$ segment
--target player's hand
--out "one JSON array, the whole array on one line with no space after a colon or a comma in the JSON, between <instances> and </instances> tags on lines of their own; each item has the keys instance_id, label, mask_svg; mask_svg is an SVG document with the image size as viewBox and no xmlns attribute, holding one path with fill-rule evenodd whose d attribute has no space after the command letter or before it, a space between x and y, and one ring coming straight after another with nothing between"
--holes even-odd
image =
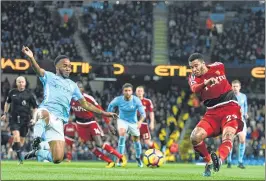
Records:
<instances>
[{"instance_id":1,"label":"player's hand","mask_svg":"<svg viewBox=\"0 0 266 181\"><path fill-rule=\"evenodd\" d=\"M103 114L101 115L108 117L112 117L113 119L117 119L118 117L119 116L115 113L109 112L103 112Z\"/></svg>"},{"instance_id":2,"label":"player's hand","mask_svg":"<svg viewBox=\"0 0 266 181\"><path fill-rule=\"evenodd\" d=\"M155 130L154 129L154 122L153 124L151 121L150 126L151 131Z\"/></svg>"},{"instance_id":3,"label":"player's hand","mask_svg":"<svg viewBox=\"0 0 266 181\"><path fill-rule=\"evenodd\" d=\"M30 122L31 125L34 125L36 123L34 119L31 119Z\"/></svg>"},{"instance_id":4,"label":"player's hand","mask_svg":"<svg viewBox=\"0 0 266 181\"><path fill-rule=\"evenodd\" d=\"M2 121L6 121L7 116L4 114L1 118Z\"/></svg>"},{"instance_id":5,"label":"player's hand","mask_svg":"<svg viewBox=\"0 0 266 181\"><path fill-rule=\"evenodd\" d=\"M108 128L113 135L118 136L118 133L115 127L114 127L110 124L108 124Z\"/></svg>"},{"instance_id":6,"label":"player's hand","mask_svg":"<svg viewBox=\"0 0 266 181\"><path fill-rule=\"evenodd\" d=\"M204 80L204 84L207 85L214 85L219 83L218 80L212 77L210 79Z\"/></svg>"},{"instance_id":7,"label":"player's hand","mask_svg":"<svg viewBox=\"0 0 266 181\"><path fill-rule=\"evenodd\" d=\"M139 130L142 124L141 120L140 122L139 120L137 123L137 127Z\"/></svg>"},{"instance_id":8,"label":"player's hand","mask_svg":"<svg viewBox=\"0 0 266 181\"><path fill-rule=\"evenodd\" d=\"M27 47L23 46L22 48L22 52L30 58L33 58L33 52Z\"/></svg>"}]
</instances>

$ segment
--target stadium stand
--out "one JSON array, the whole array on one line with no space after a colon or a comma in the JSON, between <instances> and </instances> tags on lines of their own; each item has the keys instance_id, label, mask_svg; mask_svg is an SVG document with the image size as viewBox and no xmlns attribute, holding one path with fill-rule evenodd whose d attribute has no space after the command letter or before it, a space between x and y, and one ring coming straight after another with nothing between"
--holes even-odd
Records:
<instances>
[{"instance_id":1,"label":"stadium stand","mask_svg":"<svg viewBox=\"0 0 266 181\"><path fill-rule=\"evenodd\" d=\"M153 24L152 17L152 9L153 11L152 3L148 2L127 2L124 4L115 4L111 7L107 8L103 11L102 9L91 7L84 7L83 23L85 27L81 36L85 43L91 56L93 61L108 62L112 62L131 63L136 62L151 63L152 59L152 38L153 40L152 31Z\"/></svg>"},{"instance_id":2,"label":"stadium stand","mask_svg":"<svg viewBox=\"0 0 266 181\"><path fill-rule=\"evenodd\" d=\"M1 53L2 57L7 57L13 59L22 57L21 50L22 45L26 45L33 49L37 56L38 60L53 60L59 54L65 54L69 56L72 60L81 60L82 58L77 51L75 43L73 37L75 30L75 23L70 17L67 22L62 19L56 11L51 11L44 6L42 6L42 2L37 3L31 2L16 2L15 6L16 10L14 12L14 2L7 2L2 4L2 16L1 27L2 25L1 34Z\"/></svg>"}]
</instances>

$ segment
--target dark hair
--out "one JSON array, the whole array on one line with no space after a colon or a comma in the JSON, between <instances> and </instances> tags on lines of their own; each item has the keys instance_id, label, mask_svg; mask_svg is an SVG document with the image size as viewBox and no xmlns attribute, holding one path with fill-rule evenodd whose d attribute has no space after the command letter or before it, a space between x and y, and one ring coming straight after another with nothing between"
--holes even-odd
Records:
<instances>
[{"instance_id":1,"label":"dark hair","mask_svg":"<svg viewBox=\"0 0 266 181\"><path fill-rule=\"evenodd\" d=\"M193 55L192 53L188 59L188 62L191 62L197 59L201 60L199 61L204 61L203 55L199 53L193 53Z\"/></svg>"},{"instance_id":2,"label":"dark hair","mask_svg":"<svg viewBox=\"0 0 266 181\"><path fill-rule=\"evenodd\" d=\"M123 91L126 87L127 88L131 87L133 90L133 85L129 83L125 83L122 87Z\"/></svg>"},{"instance_id":3,"label":"dark hair","mask_svg":"<svg viewBox=\"0 0 266 181\"><path fill-rule=\"evenodd\" d=\"M68 56L64 55L59 55L55 58L54 63L55 67L59 61L66 58L69 59Z\"/></svg>"}]
</instances>

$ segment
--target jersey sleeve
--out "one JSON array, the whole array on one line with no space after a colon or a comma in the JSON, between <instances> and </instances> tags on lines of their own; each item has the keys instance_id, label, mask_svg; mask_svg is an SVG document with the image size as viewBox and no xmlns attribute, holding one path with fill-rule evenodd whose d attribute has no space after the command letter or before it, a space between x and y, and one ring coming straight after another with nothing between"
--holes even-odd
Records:
<instances>
[{"instance_id":1,"label":"jersey sleeve","mask_svg":"<svg viewBox=\"0 0 266 181\"><path fill-rule=\"evenodd\" d=\"M74 83L73 82L74 86L74 91L72 97L75 101L80 100L80 99L84 98L80 90L76 84Z\"/></svg>"},{"instance_id":2,"label":"jersey sleeve","mask_svg":"<svg viewBox=\"0 0 266 181\"><path fill-rule=\"evenodd\" d=\"M208 67L216 67L216 68L221 70L224 71L225 69L224 64L221 62L215 62L213 63L208 65Z\"/></svg>"},{"instance_id":3,"label":"jersey sleeve","mask_svg":"<svg viewBox=\"0 0 266 181\"><path fill-rule=\"evenodd\" d=\"M30 101L32 108L34 108L34 109L38 107L37 104L36 100L32 92L31 95Z\"/></svg>"},{"instance_id":4,"label":"jersey sleeve","mask_svg":"<svg viewBox=\"0 0 266 181\"><path fill-rule=\"evenodd\" d=\"M12 101L12 90L10 90L7 97L6 102L10 104Z\"/></svg>"},{"instance_id":5,"label":"jersey sleeve","mask_svg":"<svg viewBox=\"0 0 266 181\"><path fill-rule=\"evenodd\" d=\"M189 76L188 84L189 83L190 88L193 93L197 93L201 91L205 86L203 82L202 83L198 83L196 79L196 76L192 74Z\"/></svg>"},{"instance_id":6,"label":"jersey sleeve","mask_svg":"<svg viewBox=\"0 0 266 181\"><path fill-rule=\"evenodd\" d=\"M45 70L44 75L43 77L39 77L40 80L43 84L44 86L50 78L55 75L54 73L47 71L46 72Z\"/></svg>"},{"instance_id":7,"label":"jersey sleeve","mask_svg":"<svg viewBox=\"0 0 266 181\"><path fill-rule=\"evenodd\" d=\"M153 112L153 109L154 107L152 102L149 98L148 101L149 103L147 109L149 112Z\"/></svg>"},{"instance_id":8,"label":"jersey sleeve","mask_svg":"<svg viewBox=\"0 0 266 181\"><path fill-rule=\"evenodd\" d=\"M119 98L117 96L116 98L112 100L108 106L107 111L108 112L113 112L114 108L114 107L118 106L119 99L118 101Z\"/></svg>"},{"instance_id":9,"label":"jersey sleeve","mask_svg":"<svg viewBox=\"0 0 266 181\"><path fill-rule=\"evenodd\" d=\"M144 107L141 102L139 98L137 99L136 100L137 109L142 117L146 118L146 114L144 108Z\"/></svg>"},{"instance_id":10,"label":"jersey sleeve","mask_svg":"<svg viewBox=\"0 0 266 181\"><path fill-rule=\"evenodd\" d=\"M83 95L87 102L94 104L96 107L98 104L95 99L91 96L86 94L83 94Z\"/></svg>"}]
</instances>

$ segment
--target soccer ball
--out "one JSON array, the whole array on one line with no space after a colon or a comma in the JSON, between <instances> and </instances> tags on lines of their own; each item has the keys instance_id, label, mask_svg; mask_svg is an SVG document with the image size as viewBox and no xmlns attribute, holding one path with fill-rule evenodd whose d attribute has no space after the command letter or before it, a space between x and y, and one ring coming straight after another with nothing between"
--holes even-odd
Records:
<instances>
[{"instance_id":1,"label":"soccer ball","mask_svg":"<svg viewBox=\"0 0 266 181\"><path fill-rule=\"evenodd\" d=\"M163 162L164 162L163 153L160 151L156 149L150 149L146 151L143 158L143 163L148 167L152 168L156 168L162 166Z\"/></svg>"}]
</instances>

